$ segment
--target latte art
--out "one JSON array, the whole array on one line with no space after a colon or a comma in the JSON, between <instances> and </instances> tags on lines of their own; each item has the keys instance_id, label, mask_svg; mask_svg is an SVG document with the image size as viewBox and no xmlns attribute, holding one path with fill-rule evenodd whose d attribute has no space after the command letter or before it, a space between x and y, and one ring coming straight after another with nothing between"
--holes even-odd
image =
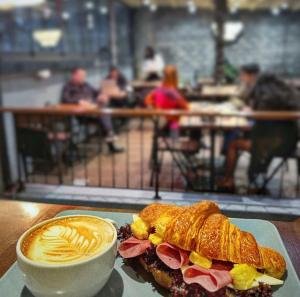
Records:
<instances>
[{"instance_id":1,"label":"latte art","mask_svg":"<svg viewBox=\"0 0 300 297\"><path fill-rule=\"evenodd\" d=\"M110 224L102 220L86 216L79 216L75 217L62 218L51 222L36 229L23 241L22 247L22 251L25 256L35 262L51 264L57 264L72 263L91 257L107 248L111 243L113 241L114 233Z\"/></svg>"}]
</instances>

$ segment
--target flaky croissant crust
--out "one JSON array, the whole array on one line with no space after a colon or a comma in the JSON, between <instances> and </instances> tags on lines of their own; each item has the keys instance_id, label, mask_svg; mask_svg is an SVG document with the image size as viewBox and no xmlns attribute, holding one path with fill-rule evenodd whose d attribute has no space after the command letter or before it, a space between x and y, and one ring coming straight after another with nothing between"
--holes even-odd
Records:
<instances>
[{"instance_id":1,"label":"flaky croissant crust","mask_svg":"<svg viewBox=\"0 0 300 297\"><path fill-rule=\"evenodd\" d=\"M225 261L241 264L248 264L260 269L264 269L267 274L280 279L286 271L286 264L282 255L276 251L270 248L259 246L252 234L241 230L236 226L230 222L228 218L220 213L220 209L216 203L209 201L203 201L191 206L179 206L163 204L152 204L145 208L140 214L141 219L150 227L158 229L163 236L163 240L187 251L195 251L210 259Z\"/></svg>"}]
</instances>

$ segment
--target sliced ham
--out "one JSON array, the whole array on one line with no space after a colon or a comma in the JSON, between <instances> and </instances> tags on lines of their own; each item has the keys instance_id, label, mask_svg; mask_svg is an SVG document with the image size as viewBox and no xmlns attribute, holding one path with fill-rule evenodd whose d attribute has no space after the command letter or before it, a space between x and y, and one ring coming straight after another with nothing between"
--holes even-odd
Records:
<instances>
[{"instance_id":1,"label":"sliced ham","mask_svg":"<svg viewBox=\"0 0 300 297\"><path fill-rule=\"evenodd\" d=\"M158 245L156 249L157 256L159 257L162 262L172 269L178 269L185 265L189 264L189 253L170 244L166 243L161 243L163 244Z\"/></svg>"},{"instance_id":2,"label":"sliced ham","mask_svg":"<svg viewBox=\"0 0 300 297\"><path fill-rule=\"evenodd\" d=\"M123 258L132 258L138 256L142 254L151 246L151 242L148 240L141 240L137 239L134 237L130 237L130 238L122 242L121 243L118 248L118 250L120 254Z\"/></svg>"},{"instance_id":3,"label":"sliced ham","mask_svg":"<svg viewBox=\"0 0 300 297\"><path fill-rule=\"evenodd\" d=\"M184 268L182 271L184 281L188 284L196 283L203 287L205 289L210 292L215 292L233 282L229 272L228 271L211 269L206 269L195 265Z\"/></svg>"}]
</instances>

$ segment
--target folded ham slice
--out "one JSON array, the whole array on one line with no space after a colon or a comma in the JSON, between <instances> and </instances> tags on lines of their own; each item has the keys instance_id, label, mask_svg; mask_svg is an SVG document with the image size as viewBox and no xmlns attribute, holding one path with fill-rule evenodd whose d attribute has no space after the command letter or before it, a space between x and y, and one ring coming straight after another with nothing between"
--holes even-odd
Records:
<instances>
[{"instance_id":1,"label":"folded ham slice","mask_svg":"<svg viewBox=\"0 0 300 297\"><path fill-rule=\"evenodd\" d=\"M170 244L166 243L161 243L163 244L158 245L156 249L157 256L159 257L162 262L172 269L178 269L185 265L189 264L189 253Z\"/></svg>"},{"instance_id":2,"label":"folded ham slice","mask_svg":"<svg viewBox=\"0 0 300 297\"><path fill-rule=\"evenodd\" d=\"M203 287L205 289L210 292L215 292L233 282L229 272L228 271L211 269L207 269L194 265L182 269L183 277L184 281L188 284L196 283Z\"/></svg>"},{"instance_id":3,"label":"folded ham slice","mask_svg":"<svg viewBox=\"0 0 300 297\"><path fill-rule=\"evenodd\" d=\"M148 240L141 240L137 239L134 237L130 237L130 238L124 241L119 245L118 250L120 254L123 258L132 258L138 256L142 254L151 246L151 242Z\"/></svg>"}]
</instances>

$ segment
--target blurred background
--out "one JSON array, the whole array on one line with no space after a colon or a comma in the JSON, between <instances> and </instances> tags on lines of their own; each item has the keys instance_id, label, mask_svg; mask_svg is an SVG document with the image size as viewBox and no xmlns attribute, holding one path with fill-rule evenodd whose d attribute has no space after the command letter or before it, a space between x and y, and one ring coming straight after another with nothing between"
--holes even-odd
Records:
<instances>
[{"instance_id":1,"label":"blurred background","mask_svg":"<svg viewBox=\"0 0 300 297\"><path fill-rule=\"evenodd\" d=\"M6 193L27 198L40 191L39 198L53 190L46 185L155 190L157 196L160 189L178 192L227 193L240 195L297 198L299 191L300 158L298 152L298 133L297 126L300 80L300 2L296 0L119 0L71 0L18 0L10 1L0 0L0 77L2 188ZM182 104L157 104L156 100L161 87L176 92L167 99L178 98ZM269 101L266 105L253 104L243 99L246 84L257 102ZM277 143L278 138L286 147L279 152L272 150L268 145ZM256 153L253 148L262 145L267 155ZM273 136L264 143L256 141L266 138L274 130ZM267 123L270 129L262 132L261 128ZM94 92L98 94L89 98L86 92ZM248 75L254 79L250 89ZM154 109L165 110L160 114L155 114ZM170 88L170 78L174 73L174 78ZM170 134L162 135L166 127ZM252 134L259 129L259 137ZM235 146L230 149L232 139ZM247 140L241 144L240 139Z\"/></svg>"}]
</instances>

